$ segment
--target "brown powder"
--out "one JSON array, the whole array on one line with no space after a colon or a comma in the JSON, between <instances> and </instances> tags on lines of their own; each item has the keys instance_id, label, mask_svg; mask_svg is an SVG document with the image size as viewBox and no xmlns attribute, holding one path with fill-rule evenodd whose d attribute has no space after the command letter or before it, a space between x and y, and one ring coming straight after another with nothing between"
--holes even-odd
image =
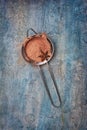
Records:
<instances>
[{"instance_id":1,"label":"brown powder","mask_svg":"<svg viewBox=\"0 0 87 130\"><path fill-rule=\"evenodd\" d=\"M25 51L26 55L26 58L31 61L37 62L41 62L50 58L52 54L52 50L50 42L48 41L45 33L44 33L40 35L38 35L38 34L34 36L33 36L26 40L28 42L24 42Z\"/></svg>"}]
</instances>

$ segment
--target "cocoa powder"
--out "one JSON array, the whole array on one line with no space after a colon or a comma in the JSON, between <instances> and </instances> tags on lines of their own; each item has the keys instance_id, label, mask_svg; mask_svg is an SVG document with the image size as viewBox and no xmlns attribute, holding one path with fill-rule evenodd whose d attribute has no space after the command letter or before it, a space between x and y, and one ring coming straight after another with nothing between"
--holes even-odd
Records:
<instances>
[{"instance_id":1,"label":"cocoa powder","mask_svg":"<svg viewBox=\"0 0 87 130\"><path fill-rule=\"evenodd\" d=\"M30 37L25 40L23 44L23 45L25 49L26 58L31 62L31 61L36 62L41 62L45 60L48 60L52 55L52 48L50 42L49 42L45 33L40 34L42 35L37 35L39 34Z\"/></svg>"}]
</instances>

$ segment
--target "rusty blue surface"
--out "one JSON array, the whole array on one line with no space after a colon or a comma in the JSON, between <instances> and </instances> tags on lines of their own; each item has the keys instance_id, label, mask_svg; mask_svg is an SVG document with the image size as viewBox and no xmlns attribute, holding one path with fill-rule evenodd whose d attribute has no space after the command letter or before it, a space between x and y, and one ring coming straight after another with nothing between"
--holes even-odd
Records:
<instances>
[{"instance_id":1,"label":"rusty blue surface","mask_svg":"<svg viewBox=\"0 0 87 130\"><path fill-rule=\"evenodd\" d=\"M87 1L85 0L38 0L5 0L0 0L0 130L64 130L87 130L87 86L86 88L87 82L87 22L86 24L87 18ZM30 27L34 28L38 32L45 32L50 34L48 34L52 41L54 45L55 49L55 55L50 64L54 72L56 81L58 85L62 100L63 106L57 109L52 106L50 102L43 83L39 73L38 68L32 66L24 61L21 54L21 48L23 39L26 37L26 32ZM51 82L51 78L48 71L46 65L43 68L45 74L54 100L56 100L56 96L53 87L53 83Z\"/></svg>"}]
</instances>

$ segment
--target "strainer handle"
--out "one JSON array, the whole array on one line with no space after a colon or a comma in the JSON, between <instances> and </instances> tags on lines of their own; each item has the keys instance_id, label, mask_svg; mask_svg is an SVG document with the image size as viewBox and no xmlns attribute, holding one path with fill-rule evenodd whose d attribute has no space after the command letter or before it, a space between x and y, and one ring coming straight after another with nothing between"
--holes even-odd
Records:
<instances>
[{"instance_id":1,"label":"strainer handle","mask_svg":"<svg viewBox=\"0 0 87 130\"><path fill-rule=\"evenodd\" d=\"M47 62L48 70L50 74L52 80L54 84L55 90L56 88L57 95L59 99L60 103L61 106L62 104L62 102L59 90L57 84L55 80L54 74L49 64L49 62Z\"/></svg>"},{"instance_id":2,"label":"strainer handle","mask_svg":"<svg viewBox=\"0 0 87 130\"><path fill-rule=\"evenodd\" d=\"M61 103L61 98L58 90L52 75L51 71L49 69L50 74L52 79L57 93L60 103L60 105L58 106L54 103L53 99L49 90L47 83L45 79L46 79L44 75L44 73L41 67L42 66L38 66L40 74L44 84L46 90L50 100L52 104L55 108L59 108L60 107L62 102Z\"/></svg>"}]
</instances>

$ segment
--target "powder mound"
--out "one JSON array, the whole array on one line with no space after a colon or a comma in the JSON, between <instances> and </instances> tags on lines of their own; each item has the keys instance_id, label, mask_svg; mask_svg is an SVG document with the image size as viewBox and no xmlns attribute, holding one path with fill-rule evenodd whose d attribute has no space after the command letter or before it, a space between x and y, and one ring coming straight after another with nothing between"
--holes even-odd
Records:
<instances>
[{"instance_id":1,"label":"powder mound","mask_svg":"<svg viewBox=\"0 0 87 130\"><path fill-rule=\"evenodd\" d=\"M39 34L30 37L30 38L26 40L28 41L24 43L25 50L26 56L29 61L37 62L41 62L45 60L48 60L52 55L52 48L50 42L49 42L45 33L44 33L40 35L37 35Z\"/></svg>"}]
</instances>

